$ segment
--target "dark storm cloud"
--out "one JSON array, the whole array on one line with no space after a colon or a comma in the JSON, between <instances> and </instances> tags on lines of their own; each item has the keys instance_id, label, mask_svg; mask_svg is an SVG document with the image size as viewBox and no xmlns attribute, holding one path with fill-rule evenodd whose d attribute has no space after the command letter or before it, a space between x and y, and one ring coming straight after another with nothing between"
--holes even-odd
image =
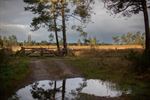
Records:
<instances>
[{"instance_id":1,"label":"dark storm cloud","mask_svg":"<svg viewBox=\"0 0 150 100\"><path fill-rule=\"evenodd\" d=\"M94 6L94 11L96 14L97 15L92 15L92 21L95 23L90 23L85 30L89 33L89 37L95 37L101 42L110 42L112 41L111 37L115 34L123 34L129 32L135 32L139 31L144 32L144 23L143 14L141 13L137 15L133 15L132 17L128 18L123 18L125 17L119 18L117 18L117 15L115 18L108 13L106 13L107 11L104 7L103 3L97 2L96 3ZM26 40L29 33L31 34L33 40L38 40L36 41L44 40L48 40L48 35L51 33L44 29L40 29L39 31L33 32L30 31L30 24L34 16L32 13L24 11L24 7L27 5L22 1L24 0L0 0L0 33L1 35L5 35L16 34L20 41L21 40ZM75 42L77 41L79 37L79 33L74 31L71 31L71 29L67 29L67 40L70 42ZM75 24L76 22L74 19L69 22L70 23ZM70 25L72 24L67 24L68 27L72 26ZM79 22L76 23L80 24Z\"/></svg>"}]
</instances>

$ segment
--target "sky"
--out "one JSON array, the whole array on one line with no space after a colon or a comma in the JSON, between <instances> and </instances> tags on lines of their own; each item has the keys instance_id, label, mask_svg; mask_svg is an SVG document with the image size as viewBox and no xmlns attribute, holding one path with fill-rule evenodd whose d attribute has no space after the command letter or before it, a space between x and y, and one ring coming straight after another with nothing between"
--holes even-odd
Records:
<instances>
[{"instance_id":1,"label":"sky","mask_svg":"<svg viewBox=\"0 0 150 100\"><path fill-rule=\"evenodd\" d=\"M119 15L115 16L110 14L104 7L104 4L100 2L97 2L99 0L97 0L95 4L93 7L93 10L95 14L92 14L91 21L93 21L89 23L85 29L85 30L88 34L88 37L96 37L99 42L111 43L112 41L112 36L124 34L128 32L136 32L140 31L142 34L144 31L144 21L142 11L141 13L137 15L133 15L132 17L124 17L118 18ZM37 31L31 31L30 23L32 22L32 19L35 15L28 11L24 11L24 7L27 6L23 1L24 0L0 0L0 35L3 36L16 35L19 41L22 41L27 40L28 35L31 34L32 40L37 41L48 41L48 36L50 33L51 32L47 32L47 31L48 30L43 28ZM72 25L77 23L79 24L81 24L74 19L71 19L71 20L67 22L67 41L71 43L73 42L77 42L80 37L80 33L72 30L69 27ZM59 35L62 35L62 33L59 33ZM150 15L150 11L148 11L149 13Z\"/></svg>"}]
</instances>

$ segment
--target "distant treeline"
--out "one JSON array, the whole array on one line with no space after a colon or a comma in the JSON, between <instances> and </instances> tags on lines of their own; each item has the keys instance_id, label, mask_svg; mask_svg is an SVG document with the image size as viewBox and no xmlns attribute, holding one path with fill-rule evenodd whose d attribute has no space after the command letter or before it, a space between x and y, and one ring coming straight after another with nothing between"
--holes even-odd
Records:
<instances>
[{"instance_id":1,"label":"distant treeline","mask_svg":"<svg viewBox=\"0 0 150 100\"><path fill-rule=\"evenodd\" d=\"M53 45L57 45L54 43L53 43L46 41L36 42L38 41L34 41L30 40L32 41L27 41L19 42L16 36L15 35L11 35L9 36L0 36L0 47L5 47L18 46L23 46L36 45L51 45L49 44Z\"/></svg>"},{"instance_id":2,"label":"distant treeline","mask_svg":"<svg viewBox=\"0 0 150 100\"><path fill-rule=\"evenodd\" d=\"M0 36L0 47L4 47L19 46L23 46L38 45L55 45L57 44L53 41L39 41L41 42L33 41L34 40L27 41L19 42L16 36L15 35L12 35L8 36ZM68 45L112 45L108 43L98 43L98 40L95 38L85 38L87 39L83 39L83 41L79 39L76 43L68 43ZM63 43L62 42L64 41L60 40L60 44L62 45Z\"/></svg>"},{"instance_id":3,"label":"distant treeline","mask_svg":"<svg viewBox=\"0 0 150 100\"><path fill-rule=\"evenodd\" d=\"M112 37L113 40L115 44L124 44L131 45L129 44L137 45L135 44L144 45L145 43L145 34L143 33L138 32L134 33L128 32L128 33L121 35L117 35Z\"/></svg>"},{"instance_id":4,"label":"distant treeline","mask_svg":"<svg viewBox=\"0 0 150 100\"><path fill-rule=\"evenodd\" d=\"M17 38L15 35L10 35L12 36L0 36L0 47L7 47L14 46L18 45Z\"/></svg>"},{"instance_id":5,"label":"distant treeline","mask_svg":"<svg viewBox=\"0 0 150 100\"><path fill-rule=\"evenodd\" d=\"M110 45L114 44L125 45L144 45L145 43L145 34L143 33L139 33L141 32L134 33L128 32L128 33L121 35L116 35L112 37L114 43L103 43L105 42L99 43L98 40L95 38L88 38L86 37L82 39L80 39L75 43L68 43L68 45ZM39 41L41 42L34 41L30 40L32 41L27 41L19 42L16 36L15 35L12 35L8 36L0 36L0 47L4 47L19 46L23 46L38 45L55 45L57 44L52 41ZM60 41L60 42L60 44L64 44L62 43L61 42L63 42L64 41Z\"/></svg>"}]
</instances>

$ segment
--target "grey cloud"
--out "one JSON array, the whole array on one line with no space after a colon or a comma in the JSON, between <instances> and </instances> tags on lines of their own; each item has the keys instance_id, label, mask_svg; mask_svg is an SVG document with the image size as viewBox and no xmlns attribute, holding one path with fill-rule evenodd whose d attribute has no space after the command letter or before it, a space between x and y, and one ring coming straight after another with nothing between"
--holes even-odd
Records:
<instances>
[{"instance_id":1,"label":"grey cloud","mask_svg":"<svg viewBox=\"0 0 150 100\"><path fill-rule=\"evenodd\" d=\"M119 18L117 17L119 16L110 16L110 13L107 13L107 11L104 7L104 4L96 1L96 3L94 6L94 11L96 14L97 15L92 15L92 21L95 23L89 23L85 29L89 34L90 37L97 37L97 39L101 42L110 42L112 41L111 37L115 34L123 34L129 32L135 32L139 31L144 32L144 23L143 14L141 13L137 15L133 15L132 17L128 18L123 17ZM0 0L0 25L1 31L0 29L0 34L4 34L5 32L5 35L10 34L15 34L18 36L19 40L26 40L31 28L29 27L33 17L36 15L31 14L33 13L23 11L25 6L27 5L23 3L23 0ZM48 35L51 33L44 29L40 29L40 30L33 32L31 32L32 39L35 40L39 41L44 40L48 40ZM73 32L70 28L68 29L67 30L67 40L70 42L76 42L79 37L79 33L74 31ZM73 24L82 24L80 23L74 19L70 19L72 20L68 22L72 24L67 24L67 27L69 27ZM3 28L2 26L1 24L3 24ZM26 26L25 27L25 28L22 27ZM62 35L61 32L60 35Z\"/></svg>"}]
</instances>

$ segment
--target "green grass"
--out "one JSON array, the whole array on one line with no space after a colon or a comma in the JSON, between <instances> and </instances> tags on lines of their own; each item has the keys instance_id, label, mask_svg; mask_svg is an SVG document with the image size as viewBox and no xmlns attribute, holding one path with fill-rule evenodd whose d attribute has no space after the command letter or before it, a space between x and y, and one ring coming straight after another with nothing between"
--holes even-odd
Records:
<instances>
[{"instance_id":1,"label":"green grass","mask_svg":"<svg viewBox=\"0 0 150 100\"><path fill-rule=\"evenodd\" d=\"M78 69L83 75L84 77L89 78L96 79L100 79L105 81L109 81L117 84L117 88L120 90L127 90L131 89L132 91L132 93L133 99L138 98L149 98L150 96L150 80L148 79L138 79L138 77L142 77L137 74L137 73L132 70L133 64L129 61L122 57L76 57L68 59L68 61L65 60L67 64L71 65Z\"/></svg>"},{"instance_id":2,"label":"green grass","mask_svg":"<svg viewBox=\"0 0 150 100\"><path fill-rule=\"evenodd\" d=\"M14 58L9 58L9 61L6 65L6 63L1 66L0 73L0 82L1 80L0 85L1 86L0 91L1 95L3 94L7 94L5 95L10 94L7 92L12 92L14 88L15 89L16 88L18 84L20 84L21 81L26 77L29 72L28 65L28 60L26 58L22 58L18 57L20 58L12 57Z\"/></svg>"},{"instance_id":3,"label":"green grass","mask_svg":"<svg viewBox=\"0 0 150 100\"><path fill-rule=\"evenodd\" d=\"M112 79L114 79L111 81L115 81L120 80L118 78L122 77L127 74L128 68L125 67L128 66L127 61L123 63L119 63L121 64L117 63L122 60L121 59L116 57L110 58L92 58L76 57L78 58L71 59L70 58L69 63L74 66L81 71L86 78L93 78L105 80ZM120 77L117 77L118 74L120 74Z\"/></svg>"}]
</instances>

